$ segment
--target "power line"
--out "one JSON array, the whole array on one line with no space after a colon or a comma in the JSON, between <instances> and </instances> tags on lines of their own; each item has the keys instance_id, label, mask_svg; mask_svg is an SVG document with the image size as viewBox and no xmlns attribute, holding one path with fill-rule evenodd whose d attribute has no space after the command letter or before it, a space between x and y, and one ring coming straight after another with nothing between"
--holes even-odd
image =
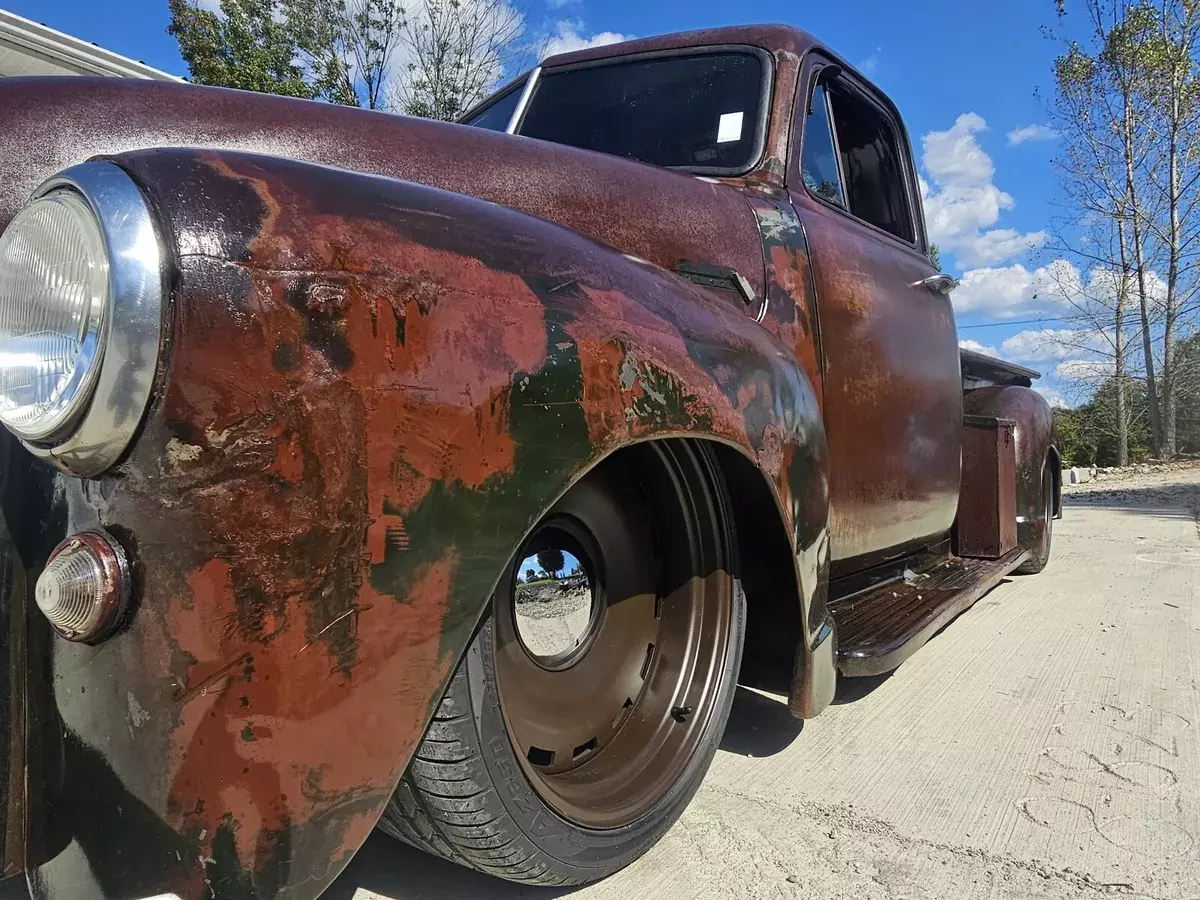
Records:
<instances>
[{"instance_id":1,"label":"power line","mask_svg":"<svg viewBox=\"0 0 1200 900\"><path fill-rule=\"evenodd\" d=\"M1038 324L1048 322L1067 322L1093 319L1093 317L1085 315L1080 316L1046 317L1037 319L1017 320L1011 320L989 323L966 325L959 325L958 330L1011 326L1027 324Z\"/></svg>"}]
</instances>

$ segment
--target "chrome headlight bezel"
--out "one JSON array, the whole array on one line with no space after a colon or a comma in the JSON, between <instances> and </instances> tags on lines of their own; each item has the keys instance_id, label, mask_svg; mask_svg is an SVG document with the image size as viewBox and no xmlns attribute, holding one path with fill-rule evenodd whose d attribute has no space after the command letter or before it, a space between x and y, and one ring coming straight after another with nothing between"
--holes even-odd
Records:
<instances>
[{"instance_id":1,"label":"chrome headlight bezel","mask_svg":"<svg viewBox=\"0 0 1200 900\"><path fill-rule=\"evenodd\" d=\"M106 316L94 353L93 371L86 374L72 400L70 414L62 416L57 430L44 437L32 438L11 429L29 450L77 476L95 476L113 465L127 450L142 420L153 389L163 328L165 257L153 216L139 188L125 171L110 161L93 161L71 167L46 180L34 193L31 202L59 191L69 191L86 202L102 237L109 267Z\"/></svg>"}]
</instances>

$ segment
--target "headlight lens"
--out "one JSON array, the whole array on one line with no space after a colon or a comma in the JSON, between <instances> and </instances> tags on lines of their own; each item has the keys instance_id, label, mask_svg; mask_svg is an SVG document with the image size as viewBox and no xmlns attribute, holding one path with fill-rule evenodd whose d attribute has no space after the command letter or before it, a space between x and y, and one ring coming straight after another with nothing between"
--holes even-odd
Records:
<instances>
[{"instance_id":1,"label":"headlight lens","mask_svg":"<svg viewBox=\"0 0 1200 900\"><path fill-rule=\"evenodd\" d=\"M109 260L100 228L85 199L69 188L60 188L30 203L14 217L0 238L0 422L26 440L46 440L64 429L89 402L99 369L109 305Z\"/></svg>"}]
</instances>

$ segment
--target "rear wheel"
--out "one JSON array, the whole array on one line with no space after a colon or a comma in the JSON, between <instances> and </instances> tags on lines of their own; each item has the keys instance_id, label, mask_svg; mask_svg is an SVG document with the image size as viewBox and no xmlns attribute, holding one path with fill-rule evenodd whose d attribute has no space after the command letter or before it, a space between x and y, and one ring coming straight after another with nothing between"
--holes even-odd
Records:
<instances>
[{"instance_id":1,"label":"rear wheel","mask_svg":"<svg viewBox=\"0 0 1200 900\"><path fill-rule=\"evenodd\" d=\"M1054 515L1054 483L1050 460L1048 460L1043 474L1041 503L1043 510L1043 525L1039 539L1029 548L1031 552L1030 557L1015 570L1015 574L1035 574L1041 572L1049 561L1051 550Z\"/></svg>"},{"instance_id":2,"label":"rear wheel","mask_svg":"<svg viewBox=\"0 0 1200 900\"><path fill-rule=\"evenodd\" d=\"M639 857L670 827L698 788L720 740L733 698L744 632L744 599L733 573L732 539L723 484L705 446L687 441L636 447L599 466L565 496L536 527L510 565L493 599L493 611L473 641L380 824L384 830L424 850L510 880L543 885L583 884L604 877Z\"/></svg>"}]
</instances>

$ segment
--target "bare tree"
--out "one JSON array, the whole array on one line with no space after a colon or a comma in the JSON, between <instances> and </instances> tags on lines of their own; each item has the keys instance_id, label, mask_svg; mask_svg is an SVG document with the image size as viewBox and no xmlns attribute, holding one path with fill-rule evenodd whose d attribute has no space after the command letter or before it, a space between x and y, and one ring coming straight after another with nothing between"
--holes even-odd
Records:
<instances>
[{"instance_id":1,"label":"bare tree","mask_svg":"<svg viewBox=\"0 0 1200 900\"><path fill-rule=\"evenodd\" d=\"M1055 96L1049 112L1060 137L1061 152L1054 162L1063 190L1067 224L1057 229L1054 250L1078 263L1090 283L1064 283L1061 268L1051 292L1072 309L1072 320L1082 323L1077 329L1049 332L1060 343L1082 343L1092 356L1104 349L1109 365L1079 369L1094 376L1083 380L1093 389L1112 378L1116 448L1119 465L1128 461L1128 427L1132 414L1127 399L1130 369L1126 322L1132 294L1136 294L1141 320L1143 371L1147 373L1151 418L1157 419L1157 400L1153 390L1154 355L1151 340L1151 307L1143 221L1145 216L1141 174L1150 161L1152 139L1145 125L1151 116L1121 48L1114 52L1111 36L1122 20L1123 0L1085 0L1093 44L1091 51L1072 41L1054 63ZM1091 223L1081 231L1079 223Z\"/></svg>"},{"instance_id":2,"label":"bare tree","mask_svg":"<svg viewBox=\"0 0 1200 900\"><path fill-rule=\"evenodd\" d=\"M318 71L327 71L330 79L342 78L341 90L355 98L356 104L372 109L382 108L386 99L385 90L390 78L394 58L407 22L404 10L395 0L288 0L289 16L306 28L305 33L312 48L311 65Z\"/></svg>"},{"instance_id":3,"label":"bare tree","mask_svg":"<svg viewBox=\"0 0 1200 900\"><path fill-rule=\"evenodd\" d=\"M1060 167L1067 195L1084 214L1110 220L1118 235L1118 251L1107 264L1131 275L1138 313L1152 452L1169 457L1176 453L1177 389L1176 343L1181 325L1193 314L1200 297L1200 215L1195 215L1200 199L1200 89L1196 56L1200 40L1200 0L1080 0L1069 7L1083 10L1088 28L1085 42L1068 42L1068 50L1056 60L1054 114L1066 145ZM1165 267L1165 281L1156 278L1154 263ZM1060 16L1066 13L1067 0L1055 0Z\"/></svg>"},{"instance_id":4,"label":"bare tree","mask_svg":"<svg viewBox=\"0 0 1200 900\"><path fill-rule=\"evenodd\" d=\"M530 51L520 43L525 31L524 17L505 0L425 0L409 11L402 33L402 55L406 57L389 98L390 106L408 114L453 121L487 94L499 79L517 65Z\"/></svg>"},{"instance_id":5,"label":"bare tree","mask_svg":"<svg viewBox=\"0 0 1200 900\"><path fill-rule=\"evenodd\" d=\"M1166 159L1166 182L1162 184L1152 176L1151 184L1158 189L1166 209L1166 221L1154 229L1167 250L1166 296L1163 302L1162 371L1162 452L1169 457L1176 453L1176 399L1175 342L1181 311L1195 287L1185 275L1186 258L1196 238L1196 224L1192 212L1199 198L1195 189L1200 172L1200 143L1195 132L1200 121L1196 100L1198 87L1195 53L1200 32L1200 4L1194 0L1164 0L1157 9L1146 2L1131 18L1140 32L1149 34L1138 38L1132 49L1137 52L1146 76L1140 80L1161 122L1159 129ZM1153 18L1152 26L1136 25L1138 18Z\"/></svg>"}]
</instances>

